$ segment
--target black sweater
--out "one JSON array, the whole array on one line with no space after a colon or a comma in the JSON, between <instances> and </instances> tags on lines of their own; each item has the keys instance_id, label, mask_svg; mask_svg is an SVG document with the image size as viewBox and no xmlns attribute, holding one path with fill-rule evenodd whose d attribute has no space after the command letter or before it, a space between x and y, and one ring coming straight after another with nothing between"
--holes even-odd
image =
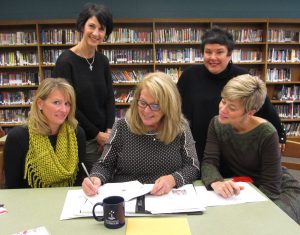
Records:
<instances>
[{"instance_id":1,"label":"black sweater","mask_svg":"<svg viewBox=\"0 0 300 235\"><path fill-rule=\"evenodd\" d=\"M183 71L182 75L181 75L177 85L182 98L182 106L185 117L189 120L191 129L194 139L196 142L196 148L199 160L201 162L205 146L208 128L210 121L215 115L218 115L218 106L221 99L221 92L223 88L229 80L236 76L249 73L246 69L237 66L230 63L224 71L219 74L215 75L209 72L204 65L195 65L190 67ZM285 133L281 125L280 119L276 111L272 105L268 97L267 96L263 107L255 114L258 116L268 120L273 124L279 134L280 142L285 142Z\"/></svg>"},{"instance_id":2,"label":"black sweater","mask_svg":"<svg viewBox=\"0 0 300 235\"><path fill-rule=\"evenodd\" d=\"M112 79L108 59L102 54L96 51L92 72L89 68L89 65L85 58L79 56L70 50L65 50L58 58L53 72L53 76L67 79L71 83L75 90L76 96L76 117L84 131L85 131L87 140L95 138L99 131L105 132L107 128L112 128L115 118L115 103L112 85ZM91 59L89 59L90 63Z\"/></svg>"}]
</instances>

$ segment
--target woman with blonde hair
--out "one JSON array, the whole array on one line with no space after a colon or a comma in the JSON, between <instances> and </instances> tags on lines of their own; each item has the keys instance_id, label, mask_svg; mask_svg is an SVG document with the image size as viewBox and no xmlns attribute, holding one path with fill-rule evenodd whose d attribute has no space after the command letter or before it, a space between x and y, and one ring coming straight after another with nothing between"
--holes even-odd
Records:
<instances>
[{"instance_id":1,"label":"woman with blonde hair","mask_svg":"<svg viewBox=\"0 0 300 235\"><path fill-rule=\"evenodd\" d=\"M88 195L95 195L100 186L108 182L122 182L126 181L137 180L143 183L155 183L151 193L154 195L161 195L166 194L174 187L179 187L185 184L191 183L199 177L199 164L195 148L195 143L192 137L189 126L181 112L181 103L180 96L175 83L172 81L171 77L161 72L154 72L146 75L136 88L133 100L129 109L126 114L125 118L118 121L114 124L110 138L104 149L102 156L92 169L91 173L93 184L86 178L82 184L84 192Z\"/></svg>"},{"instance_id":2,"label":"woman with blonde hair","mask_svg":"<svg viewBox=\"0 0 300 235\"><path fill-rule=\"evenodd\" d=\"M25 125L13 128L8 134L5 144L4 152L5 172L5 188L44 187L51 187L80 185L83 175L82 171L79 167L79 163L84 161L85 151L85 135L83 130L78 126L75 117L75 110L76 106L74 89L65 79L59 79L47 78L41 82L35 95L33 103L30 110L28 120Z\"/></svg>"},{"instance_id":3,"label":"woman with blonde hair","mask_svg":"<svg viewBox=\"0 0 300 235\"><path fill-rule=\"evenodd\" d=\"M238 76L230 80L225 86L221 94L222 99L219 105L219 115L213 118L210 123L207 140L201 167L202 180L207 188L213 190L218 194L226 198L228 198L240 193L243 188L231 180L225 182L223 178L229 178L237 176L246 176L251 178L256 186L268 197L292 218L300 224L300 185L298 181L294 179L287 169L281 166L281 161L280 148L278 148L278 136L276 130L272 124L266 120L253 115L261 108L265 100L266 94L266 87L263 81L256 77L247 74Z\"/></svg>"}]
</instances>

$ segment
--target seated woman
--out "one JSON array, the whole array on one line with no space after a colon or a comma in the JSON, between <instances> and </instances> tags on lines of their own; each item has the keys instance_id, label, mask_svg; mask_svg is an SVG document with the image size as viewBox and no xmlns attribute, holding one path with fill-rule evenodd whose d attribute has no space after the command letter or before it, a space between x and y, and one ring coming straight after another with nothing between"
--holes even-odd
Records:
<instances>
[{"instance_id":1,"label":"seated woman","mask_svg":"<svg viewBox=\"0 0 300 235\"><path fill-rule=\"evenodd\" d=\"M191 183L199 177L199 164L195 148L195 144L188 124L181 112L181 102L179 93L175 84L169 76L160 72L147 74L142 81L138 84L130 107L126 114L125 118L115 122L108 142L105 147L101 157L98 162L94 164L91 173L93 183L87 178L85 178L82 185L84 192L88 195L95 195L100 185L110 182L121 182L137 180L143 183L155 183L151 193L155 195L167 194L174 187L179 187L185 184Z\"/></svg>"},{"instance_id":2,"label":"seated woman","mask_svg":"<svg viewBox=\"0 0 300 235\"><path fill-rule=\"evenodd\" d=\"M278 136L274 127L267 121L253 115L261 108L266 96L266 88L264 83L259 78L248 75L241 75L234 78L228 82L221 93L222 99L219 105L219 116L214 117L210 123L206 145L201 169L203 182L208 189L212 189L217 193L227 198L240 193L241 188L232 181L224 181L223 177L226 178L236 176L246 176L250 177L254 180L254 184L268 197L297 222L300 223L300 183L292 177L287 170L281 166L281 161L280 150L278 147ZM221 166L224 171L218 171Z\"/></svg>"},{"instance_id":3,"label":"seated woman","mask_svg":"<svg viewBox=\"0 0 300 235\"><path fill-rule=\"evenodd\" d=\"M81 185L83 173L81 168L79 168L79 163L84 161L85 151L85 135L83 130L78 126L75 117L75 94L71 85L65 79L57 79L47 78L42 81L37 91L29 113L29 117L26 125L13 128L9 133L6 140L4 148L5 176L5 188L49 187Z\"/></svg>"}]
</instances>

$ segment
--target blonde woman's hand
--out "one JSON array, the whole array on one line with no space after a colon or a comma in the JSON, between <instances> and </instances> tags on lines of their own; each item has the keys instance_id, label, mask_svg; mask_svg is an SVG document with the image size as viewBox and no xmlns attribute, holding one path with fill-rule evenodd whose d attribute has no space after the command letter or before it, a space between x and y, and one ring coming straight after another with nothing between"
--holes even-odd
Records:
<instances>
[{"instance_id":1,"label":"blonde woman's hand","mask_svg":"<svg viewBox=\"0 0 300 235\"><path fill-rule=\"evenodd\" d=\"M82 188L84 192L87 196L93 196L97 194L98 190L98 189L101 185L101 180L97 177L91 177L91 181L87 176L83 181L82 184Z\"/></svg>"},{"instance_id":2,"label":"blonde woman's hand","mask_svg":"<svg viewBox=\"0 0 300 235\"><path fill-rule=\"evenodd\" d=\"M171 175L165 175L167 176L162 176L156 180L154 185L150 193L157 196L159 195L163 195L169 193L173 187L174 188L176 185L176 183L174 177Z\"/></svg>"}]
</instances>

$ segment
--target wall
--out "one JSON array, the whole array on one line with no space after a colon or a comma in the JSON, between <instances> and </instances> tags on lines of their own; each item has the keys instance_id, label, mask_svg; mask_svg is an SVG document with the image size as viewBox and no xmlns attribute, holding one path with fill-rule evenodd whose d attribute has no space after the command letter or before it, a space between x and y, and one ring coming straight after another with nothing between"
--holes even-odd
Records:
<instances>
[{"instance_id":1,"label":"wall","mask_svg":"<svg viewBox=\"0 0 300 235\"><path fill-rule=\"evenodd\" d=\"M92 0L92 2L103 3L107 5L112 11L115 18L300 18L300 0L288 0L284 1L280 0L216 0L211 1L209 0L145 0ZM76 18L84 3L90 2L86 0L0 0L0 20L9 19L53 19Z\"/></svg>"}]
</instances>

